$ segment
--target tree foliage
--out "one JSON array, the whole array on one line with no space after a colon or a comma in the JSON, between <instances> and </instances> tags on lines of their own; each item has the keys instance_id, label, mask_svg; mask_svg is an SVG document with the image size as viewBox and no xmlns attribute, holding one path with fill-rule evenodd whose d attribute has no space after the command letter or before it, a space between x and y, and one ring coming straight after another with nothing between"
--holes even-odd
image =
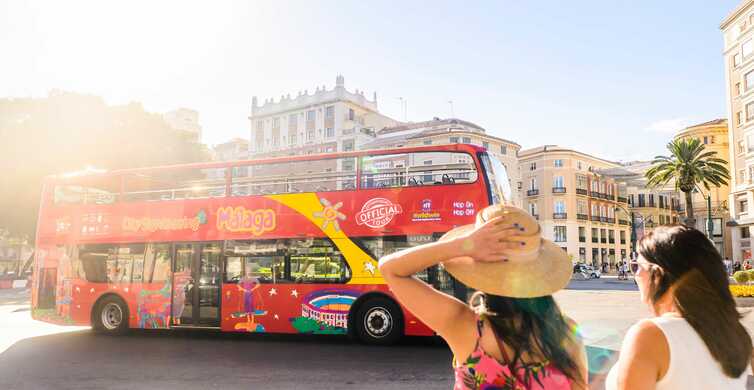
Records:
<instances>
[{"instance_id":1,"label":"tree foliage","mask_svg":"<svg viewBox=\"0 0 754 390\"><path fill-rule=\"evenodd\" d=\"M42 178L47 175L83 170L88 167L108 170L208 160L209 154L204 146L191 141L187 133L175 130L167 125L161 115L147 112L137 102L119 106L108 106L100 97L64 92L52 92L47 98L0 99L0 194L0 227L10 230L13 234L33 238L40 195Z\"/></svg>"},{"instance_id":2,"label":"tree foliage","mask_svg":"<svg viewBox=\"0 0 754 390\"><path fill-rule=\"evenodd\" d=\"M674 140L666 145L670 156L656 156L652 163L652 167L646 172L649 187L657 187L664 186L673 181L676 189L685 194L687 216L690 221L694 218L693 211L691 193L701 185L708 191L712 187L719 187L727 184L727 180L730 178L727 163L724 159L718 158L715 151L706 151L704 145L696 138Z\"/></svg>"}]
</instances>

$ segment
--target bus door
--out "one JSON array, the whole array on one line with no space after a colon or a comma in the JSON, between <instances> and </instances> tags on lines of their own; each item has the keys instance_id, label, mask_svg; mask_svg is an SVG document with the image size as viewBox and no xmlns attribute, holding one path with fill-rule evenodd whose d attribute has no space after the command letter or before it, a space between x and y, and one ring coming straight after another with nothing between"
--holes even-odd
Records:
<instances>
[{"instance_id":1,"label":"bus door","mask_svg":"<svg viewBox=\"0 0 754 390\"><path fill-rule=\"evenodd\" d=\"M222 274L222 242L212 242L210 243L197 243L175 244L172 302L172 326L178 326L220 327L221 282Z\"/></svg>"},{"instance_id":2,"label":"bus door","mask_svg":"<svg viewBox=\"0 0 754 390\"><path fill-rule=\"evenodd\" d=\"M39 268L39 286L37 304L37 309L54 309L55 307L56 284L57 276L57 268Z\"/></svg>"}]
</instances>

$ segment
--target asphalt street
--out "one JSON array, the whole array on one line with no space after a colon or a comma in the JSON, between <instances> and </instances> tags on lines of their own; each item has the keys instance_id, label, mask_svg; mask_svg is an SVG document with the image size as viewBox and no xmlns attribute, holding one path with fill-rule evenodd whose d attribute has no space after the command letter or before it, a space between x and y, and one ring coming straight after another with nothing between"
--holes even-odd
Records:
<instances>
[{"instance_id":1,"label":"asphalt street","mask_svg":"<svg viewBox=\"0 0 754 390\"><path fill-rule=\"evenodd\" d=\"M28 309L28 290L0 290L0 389L230 389L235 388L258 389L452 389L451 353L439 338L407 338L397 345L386 347L365 346L337 336L263 335L230 334L205 331L137 331L118 337L95 335L86 328L62 327L30 320ZM615 358L614 352L627 328L639 318L647 315L646 310L638 302L638 294L633 283L607 279L573 282L569 288L556 294L556 299L567 313L580 323L588 344L595 346L588 349L592 372L591 389L603 389L602 379Z\"/></svg>"}]
</instances>

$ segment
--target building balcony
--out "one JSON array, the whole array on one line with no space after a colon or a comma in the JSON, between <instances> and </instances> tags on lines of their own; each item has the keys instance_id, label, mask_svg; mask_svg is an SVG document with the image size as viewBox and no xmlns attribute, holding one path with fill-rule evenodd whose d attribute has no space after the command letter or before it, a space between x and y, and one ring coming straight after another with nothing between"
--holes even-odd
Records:
<instances>
[{"instance_id":1,"label":"building balcony","mask_svg":"<svg viewBox=\"0 0 754 390\"><path fill-rule=\"evenodd\" d=\"M600 198L600 194L601 195L599 192L591 191L590 194L591 197L596 198Z\"/></svg>"},{"instance_id":2,"label":"building balcony","mask_svg":"<svg viewBox=\"0 0 754 390\"><path fill-rule=\"evenodd\" d=\"M608 218L606 217L600 217L600 222L608 222Z\"/></svg>"},{"instance_id":3,"label":"building balcony","mask_svg":"<svg viewBox=\"0 0 754 390\"><path fill-rule=\"evenodd\" d=\"M628 199L625 197L618 196L617 199L618 202L621 203L626 203L626 204L628 203Z\"/></svg>"},{"instance_id":4,"label":"building balcony","mask_svg":"<svg viewBox=\"0 0 754 390\"><path fill-rule=\"evenodd\" d=\"M609 239L608 242L610 244L614 244L615 242L615 240L613 239Z\"/></svg>"},{"instance_id":5,"label":"building balcony","mask_svg":"<svg viewBox=\"0 0 754 390\"><path fill-rule=\"evenodd\" d=\"M567 213L553 213L553 219L554 219L558 220L567 219Z\"/></svg>"},{"instance_id":6,"label":"building balcony","mask_svg":"<svg viewBox=\"0 0 754 390\"><path fill-rule=\"evenodd\" d=\"M576 191L577 195L588 195L588 190L580 188L577 188Z\"/></svg>"},{"instance_id":7,"label":"building balcony","mask_svg":"<svg viewBox=\"0 0 754 390\"><path fill-rule=\"evenodd\" d=\"M599 239L595 237L591 237L593 238L591 239L592 243L598 243L599 241Z\"/></svg>"},{"instance_id":8,"label":"building balcony","mask_svg":"<svg viewBox=\"0 0 754 390\"><path fill-rule=\"evenodd\" d=\"M579 242L584 243L586 242L586 237L579 237Z\"/></svg>"},{"instance_id":9,"label":"building balcony","mask_svg":"<svg viewBox=\"0 0 754 390\"><path fill-rule=\"evenodd\" d=\"M600 217L598 216L592 216L591 219L591 221L596 222L600 222Z\"/></svg>"},{"instance_id":10,"label":"building balcony","mask_svg":"<svg viewBox=\"0 0 754 390\"><path fill-rule=\"evenodd\" d=\"M588 215L584 214L577 214L577 219L580 220L588 220Z\"/></svg>"},{"instance_id":11,"label":"building balcony","mask_svg":"<svg viewBox=\"0 0 754 390\"><path fill-rule=\"evenodd\" d=\"M608 216L607 221L607 223L612 224L616 223L615 222L615 218L609 218Z\"/></svg>"},{"instance_id":12,"label":"building balcony","mask_svg":"<svg viewBox=\"0 0 754 390\"><path fill-rule=\"evenodd\" d=\"M553 187L552 189L552 193L558 194L562 193L566 193L566 188L564 187Z\"/></svg>"},{"instance_id":13,"label":"building balcony","mask_svg":"<svg viewBox=\"0 0 754 390\"><path fill-rule=\"evenodd\" d=\"M619 222L618 220L619 225L624 225L628 226L629 225L629 221L620 219Z\"/></svg>"},{"instance_id":14,"label":"building balcony","mask_svg":"<svg viewBox=\"0 0 754 390\"><path fill-rule=\"evenodd\" d=\"M656 207L656 203L652 202L649 202L648 205L648 207L652 207L652 208Z\"/></svg>"},{"instance_id":15,"label":"building balcony","mask_svg":"<svg viewBox=\"0 0 754 390\"><path fill-rule=\"evenodd\" d=\"M623 245L627 244L626 243L626 240L620 240L620 244Z\"/></svg>"},{"instance_id":16,"label":"building balcony","mask_svg":"<svg viewBox=\"0 0 754 390\"><path fill-rule=\"evenodd\" d=\"M529 189L531 190L527 190L526 195L529 196L535 196L539 195L539 190L537 189Z\"/></svg>"},{"instance_id":17,"label":"building balcony","mask_svg":"<svg viewBox=\"0 0 754 390\"><path fill-rule=\"evenodd\" d=\"M600 242L604 244L607 243L607 239L606 238L602 238L601 237Z\"/></svg>"}]
</instances>

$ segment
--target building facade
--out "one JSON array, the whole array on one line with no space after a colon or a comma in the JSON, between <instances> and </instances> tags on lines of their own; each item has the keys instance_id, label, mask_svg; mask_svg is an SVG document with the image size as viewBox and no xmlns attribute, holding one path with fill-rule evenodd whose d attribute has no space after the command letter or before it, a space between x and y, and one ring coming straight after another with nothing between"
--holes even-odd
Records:
<instances>
[{"instance_id":1,"label":"building facade","mask_svg":"<svg viewBox=\"0 0 754 390\"><path fill-rule=\"evenodd\" d=\"M179 109L168 112L163 115L164 121L173 129L186 132L192 141L198 143L201 141L202 132L202 128L199 123L199 115L198 111L186 108L179 108Z\"/></svg>"},{"instance_id":2,"label":"building facade","mask_svg":"<svg viewBox=\"0 0 754 390\"><path fill-rule=\"evenodd\" d=\"M729 203L729 212L732 219L727 223L731 228L731 259L739 261L751 259L751 231L754 224L754 212L750 211L754 201L754 0L745 0L720 24L723 35L724 44L723 57L725 73L728 128L728 135L731 176Z\"/></svg>"},{"instance_id":3,"label":"building facade","mask_svg":"<svg viewBox=\"0 0 754 390\"><path fill-rule=\"evenodd\" d=\"M429 121L402 124L397 126L384 128L376 132L376 136L373 140L361 146L365 149L380 149L461 143L481 146L487 149L490 154L498 158L505 167L508 172L511 188L513 189L511 203L521 207L520 191L517 191L515 185L519 182L518 155L521 146L515 142L489 135L482 127L470 122L455 118L442 119L434 118Z\"/></svg>"},{"instance_id":4,"label":"building facade","mask_svg":"<svg viewBox=\"0 0 754 390\"><path fill-rule=\"evenodd\" d=\"M550 145L519 151L519 165L524 208L539 220L543 236L566 250L574 262L578 261L600 266L604 263L614 264L630 255L630 225L627 214L628 202L626 188L614 179L599 173L601 169L618 168L618 164L573 150Z\"/></svg>"},{"instance_id":5,"label":"building facade","mask_svg":"<svg viewBox=\"0 0 754 390\"><path fill-rule=\"evenodd\" d=\"M692 203L697 229L704 232L708 231L708 207L707 196L711 197L710 201L713 226L711 237L722 256L727 257L732 253L732 233L733 227L726 225L731 218L728 205L729 204L730 188L728 184L720 187L712 187L709 192L702 188L703 193L694 192L692 196ZM698 139L704 146L706 151L715 151L717 157L725 160L732 176L734 172L729 164L730 156L728 133L728 121L724 119L716 119L711 121L688 127L680 131L675 135L674 139Z\"/></svg>"},{"instance_id":6,"label":"building facade","mask_svg":"<svg viewBox=\"0 0 754 390\"><path fill-rule=\"evenodd\" d=\"M397 121L382 114L378 110L376 92L370 100L365 97L363 91L356 90L352 92L346 90L343 76L338 75L334 89L329 90L324 87L317 87L312 95L308 91L300 92L293 98L289 95L282 96L278 102L271 99L266 100L260 105L256 97L252 99L251 115L249 117L251 129L250 146L250 157L255 158L289 155L326 153L340 151L351 151L360 149L361 145L374 139L377 129L398 125Z\"/></svg>"}]
</instances>

